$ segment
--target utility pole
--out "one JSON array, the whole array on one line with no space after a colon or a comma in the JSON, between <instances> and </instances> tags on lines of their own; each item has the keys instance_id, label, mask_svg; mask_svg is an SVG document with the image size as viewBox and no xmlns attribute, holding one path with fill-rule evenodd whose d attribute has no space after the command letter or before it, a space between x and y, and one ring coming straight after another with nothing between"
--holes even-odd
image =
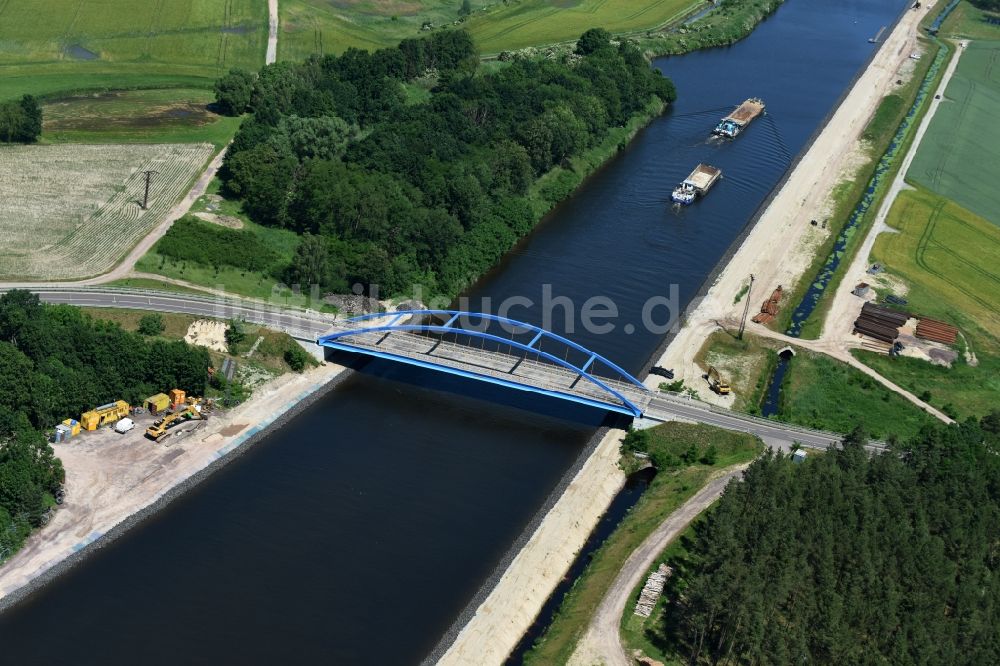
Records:
<instances>
[{"instance_id":1,"label":"utility pole","mask_svg":"<svg viewBox=\"0 0 1000 666\"><path fill-rule=\"evenodd\" d=\"M152 176L159 173L159 172L151 170L147 170L143 172L145 176L145 184L144 197L142 205L143 210L148 210L148 202Z\"/></svg>"},{"instance_id":2,"label":"utility pole","mask_svg":"<svg viewBox=\"0 0 1000 666\"><path fill-rule=\"evenodd\" d=\"M750 282L745 298L745 303L742 317L737 338L742 341L745 328L746 320L748 315L751 299L752 287L756 277L752 274L750 276Z\"/></svg>"}]
</instances>

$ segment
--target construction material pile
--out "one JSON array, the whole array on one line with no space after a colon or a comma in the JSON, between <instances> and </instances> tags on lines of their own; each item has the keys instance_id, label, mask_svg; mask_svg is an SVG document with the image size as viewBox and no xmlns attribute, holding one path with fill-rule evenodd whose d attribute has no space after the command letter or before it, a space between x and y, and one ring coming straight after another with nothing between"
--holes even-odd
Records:
<instances>
[{"instance_id":1,"label":"construction material pile","mask_svg":"<svg viewBox=\"0 0 1000 666\"><path fill-rule=\"evenodd\" d=\"M768 299L762 304L760 312L752 318L752 322L763 324L769 323L776 317L779 311L778 305L781 299L783 292L780 284Z\"/></svg>"},{"instance_id":2,"label":"construction material pile","mask_svg":"<svg viewBox=\"0 0 1000 666\"><path fill-rule=\"evenodd\" d=\"M635 608L634 614L643 617L650 617L653 609L662 592L667 581L672 573L672 569L665 564L660 564L657 570L649 576L641 592Z\"/></svg>"},{"instance_id":3,"label":"construction material pile","mask_svg":"<svg viewBox=\"0 0 1000 666\"><path fill-rule=\"evenodd\" d=\"M955 343L957 337L958 331L956 327L946 323L931 319L921 318L918 322L916 329L916 335L918 338L950 345Z\"/></svg>"},{"instance_id":4,"label":"construction material pile","mask_svg":"<svg viewBox=\"0 0 1000 666\"><path fill-rule=\"evenodd\" d=\"M899 334L899 328L904 325L909 318L908 313L893 310L868 302L863 305L861 313L854 323L854 332L888 343L895 341Z\"/></svg>"}]
</instances>

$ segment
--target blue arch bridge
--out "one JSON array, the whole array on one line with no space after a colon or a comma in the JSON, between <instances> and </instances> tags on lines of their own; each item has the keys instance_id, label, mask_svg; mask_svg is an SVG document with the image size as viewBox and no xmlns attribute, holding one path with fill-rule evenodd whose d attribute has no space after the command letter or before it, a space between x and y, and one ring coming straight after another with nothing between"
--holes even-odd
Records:
<instances>
[{"instance_id":1,"label":"blue arch bridge","mask_svg":"<svg viewBox=\"0 0 1000 666\"><path fill-rule=\"evenodd\" d=\"M317 339L317 344L328 348L382 358L513 388L551 396L635 417L643 417L654 395L637 379L613 362L563 337L534 325L494 315L453 310L414 310L371 314L337 321L329 332Z\"/></svg>"}]
</instances>

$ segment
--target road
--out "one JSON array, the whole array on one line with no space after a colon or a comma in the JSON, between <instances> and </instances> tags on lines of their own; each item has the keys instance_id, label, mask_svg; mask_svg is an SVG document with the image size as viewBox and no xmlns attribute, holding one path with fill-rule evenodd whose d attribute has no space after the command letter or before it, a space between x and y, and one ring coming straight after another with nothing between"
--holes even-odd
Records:
<instances>
[{"instance_id":1,"label":"road","mask_svg":"<svg viewBox=\"0 0 1000 666\"><path fill-rule=\"evenodd\" d=\"M572 666L589 666L594 663L606 666L629 666L634 662L625 652L620 639L619 627L632 591L639 585L660 553L672 541L701 513L720 497L730 481L742 474L747 464L726 470L719 476L711 480L691 498L666 518L640 545L628 558L598 607L582 639L568 662Z\"/></svg>"},{"instance_id":2,"label":"road","mask_svg":"<svg viewBox=\"0 0 1000 666\"><path fill-rule=\"evenodd\" d=\"M226 298L191 294L108 288L46 288L32 288L44 302L63 303L84 307L123 308L187 314L223 319L239 319L283 331L298 339L311 342L333 329L334 316L310 311L285 309L236 298ZM655 394L649 402L646 416L649 421L679 420L714 425L725 429L751 433L775 446L787 446L797 442L810 448L828 448L839 443L840 435L762 419L698 401L666 394ZM880 450L884 446L877 442L870 445L870 450Z\"/></svg>"},{"instance_id":3,"label":"road","mask_svg":"<svg viewBox=\"0 0 1000 666\"><path fill-rule=\"evenodd\" d=\"M239 319L283 331L298 339L312 341L331 328L332 316L313 312L282 309L239 299L160 292L108 288L102 289L77 289L31 288L43 301L51 303L64 303L82 307L125 308L170 313L180 313L224 319Z\"/></svg>"}]
</instances>

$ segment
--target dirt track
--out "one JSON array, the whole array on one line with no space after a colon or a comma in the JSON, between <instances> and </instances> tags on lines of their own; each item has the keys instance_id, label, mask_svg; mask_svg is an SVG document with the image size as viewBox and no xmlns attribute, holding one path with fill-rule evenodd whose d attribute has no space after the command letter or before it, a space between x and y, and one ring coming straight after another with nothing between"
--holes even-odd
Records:
<instances>
[{"instance_id":1,"label":"dirt track","mask_svg":"<svg viewBox=\"0 0 1000 666\"><path fill-rule=\"evenodd\" d=\"M643 579L659 554L672 541L690 524L693 519L719 498L730 481L740 476L747 464L726 470L710 481L684 504L668 516L642 543L628 558L599 606L585 634L568 662L572 666L590 666L595 663L607 666L630 666L633 662L625 652L620 639L619 628L630 594Z\"/></svg>"}]
</instances>

